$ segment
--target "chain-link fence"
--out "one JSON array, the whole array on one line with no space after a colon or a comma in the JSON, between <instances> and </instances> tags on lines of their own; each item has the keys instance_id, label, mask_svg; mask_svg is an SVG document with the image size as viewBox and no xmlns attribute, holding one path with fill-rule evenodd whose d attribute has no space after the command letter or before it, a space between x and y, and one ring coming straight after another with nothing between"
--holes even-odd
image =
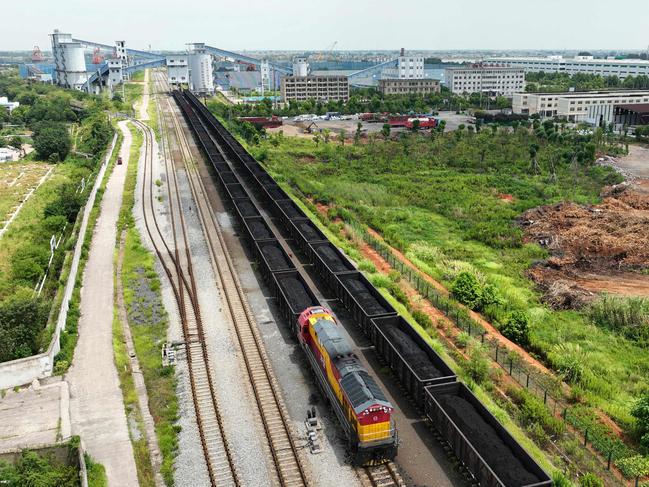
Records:
<instances>
[{"instance_id":1,"label":"chain-link fence","mask_svg":"<svg viewBox=\"0 0 649 487\"><path fill-rule=\"evenodd\" d=\"M554 416L562 418L563 422L572 428L565 428L565 434L571 436L584 446L589 445L601 455L595 456L606 469L610 471L614 461L635 454L619 440L612 438L610 432L604 431L574 412L578 410L578 406L571 409L571 405L561 397L561 381L526 365L518 353L505 345L492 333L488 331L479 323L470 317L469 313L459 303L436 288L424 274L396 257L388 245L368 232L365 227L352 223L349 227L354 235L368 244L394 269L398 271L420 295L424 297L460 329L481 343L486 354L513 380L543 402ZM635 477L636 486L640 477Z\"/></svg>"}]
</instances>

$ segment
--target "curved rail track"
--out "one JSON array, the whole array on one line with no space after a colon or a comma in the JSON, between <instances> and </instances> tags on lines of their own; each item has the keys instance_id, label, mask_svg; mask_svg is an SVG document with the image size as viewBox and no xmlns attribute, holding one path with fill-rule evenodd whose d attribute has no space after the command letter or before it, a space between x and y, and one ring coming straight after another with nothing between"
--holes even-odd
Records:
<instances>
[{"instance_id":1,"label":"curved rail track","mask_svg":"<svg viewBox=\"0 0 649 487\"><path fill-rule=\"evenodd\" d=\"M150 127L139 121L133 120L144 136L144 161L141 199L145 227L155 251L170 282L177 305L183 331L192 397L202 447L211 486L237 486L241 485L223 429L221 416L213 383L209 358L205 342L203 326L196 293L196 289L180 201L180 196L173 169L170 172L167 151L162 141L165 170L169 179L168 192L173 239L173 243L168 242L161 229L154 201L153 159L154 155L154 136ZM181 244L185 249L181 252Z\"/></svg>"},{"instance_id":2,"label":"curved rail track","mask_svg":"<svg viewBox=\"0 0 649 487\"><path fill-rule=\"evenodd\" d=\"M166 103L164 112L169 114L181 152L189 183L210 252L219 287L222 291L226 305L224 313L229 316L234 327L267 441L268 449L272 457L272 463L275 467L276 478L281 486L307 486L308 480L299 453L299 446L295 443L282 397L264 348L255 319L249 307L215 215L212 208L176 109L176 104L171 102L168 96L163 96L160 103ZM161 74L156 74L158 85L165 91L165 81ZM159 116L159 124L164 126L164 120Z\"/></svg>"}]
</instances>

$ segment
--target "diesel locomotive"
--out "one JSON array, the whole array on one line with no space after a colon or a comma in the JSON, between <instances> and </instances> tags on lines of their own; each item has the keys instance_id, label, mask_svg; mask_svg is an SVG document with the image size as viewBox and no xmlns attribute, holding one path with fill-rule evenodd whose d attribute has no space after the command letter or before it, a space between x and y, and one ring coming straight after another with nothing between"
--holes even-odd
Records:
<instances>
[{"instance_id":1,"label":"diesel locomotive","mask_svg":"<svg viewBox=\"0 0 649 487\"><path fill-rule=\"evenodd\" d=\"M320 386L329 400L346 434L355 465L369 465L378 464L394 459L397 452L397 433L392 415L393 407L375 381L368 373L353 352L349 343L340 331L340 327L329 310L319 306L305 309L298 318L297 337L308 358Z\"/></svg>"}]
</instances>

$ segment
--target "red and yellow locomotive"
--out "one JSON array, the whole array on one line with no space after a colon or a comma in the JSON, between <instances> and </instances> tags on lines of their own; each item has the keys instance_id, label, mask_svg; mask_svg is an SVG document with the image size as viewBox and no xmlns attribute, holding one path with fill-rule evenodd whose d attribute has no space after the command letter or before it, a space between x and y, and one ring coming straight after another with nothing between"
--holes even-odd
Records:
<instances>
[{"instance_id":1,"label":"red and yellow locomotive","mask_svg":"<svg viewBox=\"0 0 649 487\"><path fill-rule=\"evenodd\" d=\"M308 357L320 385L330 401L346 433L354 458L354 463L360 465L369 465L391 460L397 455L397 433L391 416L393 407L375 381L367 372L354 354L350 345L341 332L339 326L328 309L321 307L309 307L298 317L298 339Z\"/></svg>"}]
</instances>

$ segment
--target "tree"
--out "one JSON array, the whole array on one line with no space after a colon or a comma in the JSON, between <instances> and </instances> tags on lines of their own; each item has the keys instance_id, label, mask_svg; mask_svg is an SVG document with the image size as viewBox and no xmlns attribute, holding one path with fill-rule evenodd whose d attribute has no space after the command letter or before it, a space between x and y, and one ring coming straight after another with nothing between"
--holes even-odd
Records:
<instances>
[{"instance_id":1,"label":"tree","mask_svg":"<svg viewBox=\"0 0 649 487\"><path fill-rule=\"evenodd\" d=\"M331 130L326 128L322 132L322 137L325 144L328 144L330 140L331 136Z\"/></svg>"},{"instance_id":2,"label":"tree","mask_svg":"<svg viewBox=\"0 0 649 487\"><path fill-rule=\"evenodd\" d=\"M529 147L529 152L531 160L531 169L533 174L538 174L539 172L539 165L537 159L537 154L540 148L538 144L534 143L532 143Z\"/></svg>"},{"instance_id":3,"label":"tree","mask_svg":"<svg viewBox=\"0 0 649 487\"><path fill-rule=\"evenodd\" d=\"M418 131L420 127L420 123L419 119L414 119L412 123L412 128L410 129L414 132L416 132Z\"/></svg>"},{"instance_id":4,"label":"tree","mask_svg":"<svg viewBox=\"0 0 649 487\"><path fill-rule=\"evenodd\" d=\"M340 142L341 146L344 146L345 140L345 130L343 129L341 129L338 134L338 141Z\"/></svg>"},{"instance_id":5,"label":"tree","mask_svg":"<svg viewBox=\"0 0 649 487\"><path fill-rule=\"evenodd\" d=\"M40 159L49 159L51 155L58 154L58 160L61 161L67 157L71 147L71 142L69 134L65 125L60 123L42 122L34 132L33 136L34 146Z\"/></svg>"},{"instance_id":6,"label":"tree","mask_svg":"<svg viewBox=\"0 0 649 487\"><path fill-rule=\"evenodd\" d=\"M33 298L31 289L23 289L0 304L0 362L28 356L38 351L38 335L43 328L47 319L47 307L37 298Z\"/></svg>"},{"instance_id":7,"label":"tree","mask_svg":"<svg viewBox=\"0 0 649 487\"><path fill-rule=\"evenodd\" d=\"M23 145L23 141L21 137L19 136L15 136L11 138L8 145L14 148L24 155L24 151L22 145Z\"/></svg>"},{"instance_id":8,"label":"tree","mask_svg":"<svg viewBox=\"0 0 649 487\"><path fill-rule=\"evenodd\" d=\"M391 130L391 126L387 123L386 123L382 126L381 133L381 134L385 140L389 139L390 138Z\"/></svg>"}]
</instances>

